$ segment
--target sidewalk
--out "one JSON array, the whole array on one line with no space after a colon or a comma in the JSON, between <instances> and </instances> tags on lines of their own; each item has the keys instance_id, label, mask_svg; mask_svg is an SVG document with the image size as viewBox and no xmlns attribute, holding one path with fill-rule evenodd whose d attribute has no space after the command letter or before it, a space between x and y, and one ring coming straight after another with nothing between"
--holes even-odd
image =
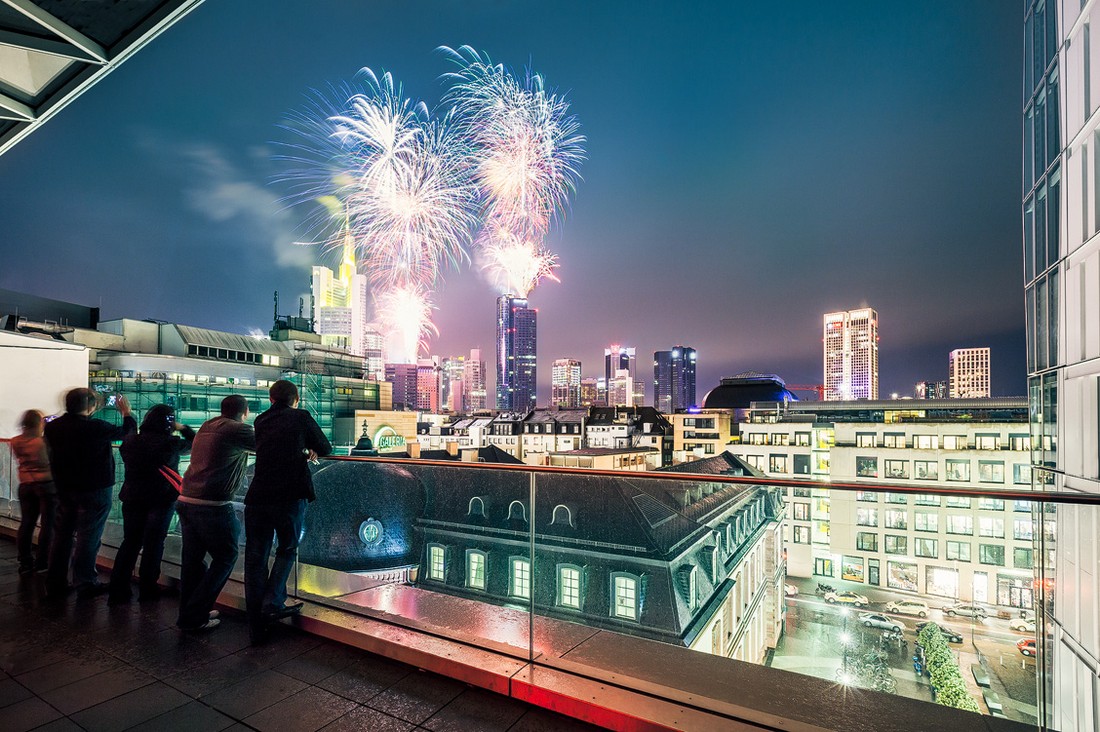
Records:
<instances>
[{"instance_id":1,"label":"sidewalk","mask_svg":"<svg viewBox=\"0 0 1100 732\"><path fill-rule=\"evenodd\" d=\"M50 605L40 602L42 576L18 576L13 541L0 537L0 729L9 732L37 729L45 732L147 730L164 731L267 730L289 732L370 730L380 732L418 730L473 732L587 732L596 728L512 699L298 631L289 625L278 626L269 645L251 649L243 617L226 612L220 627L204 635L180 633L174 625L178 605L174 599L109 608L104 598Z\"/></svg>"}]
</instances>

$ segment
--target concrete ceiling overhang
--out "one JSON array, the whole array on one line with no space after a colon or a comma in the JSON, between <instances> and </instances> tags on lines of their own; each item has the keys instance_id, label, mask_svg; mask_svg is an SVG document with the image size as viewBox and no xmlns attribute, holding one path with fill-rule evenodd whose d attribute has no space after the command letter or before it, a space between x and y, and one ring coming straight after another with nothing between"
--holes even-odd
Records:
<instances>
[{"instance_id":1,"label":"concrete ceiling overhang","mask_svg":"<svg viewBox=\"0 0 1100 732\"><path fill-rule=\"evenodd\" d=\"M204 0L0 0L0 155L5 152L158 35L199 5Z\"/></svg>"}]
</instances>

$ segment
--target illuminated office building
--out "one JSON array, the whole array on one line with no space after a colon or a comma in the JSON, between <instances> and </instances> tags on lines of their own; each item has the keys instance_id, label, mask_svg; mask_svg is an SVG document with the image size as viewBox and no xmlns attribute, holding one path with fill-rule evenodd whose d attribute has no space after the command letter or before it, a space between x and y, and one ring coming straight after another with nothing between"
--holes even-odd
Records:
<instances>
[{"instance_id":1,"label":"illuminated office building","mask_svg":"<svg viewBox=\"0 0 1100 732\"><path fill-rule=\"evenodd\" d=\"M537 310L530 308L526 299L507 294L497 298L496 378L496 409L520 412L525 412L535 407L537 395L537 372L536 357L537 335Z\"/></svg>"},{"instance_id":2,"label":"illuminated office building","mask_svg":"<svg viewBox=\"0 0 1100 732\"><path fill-rule=\"evenodd\" d=\"M878 399L878 317L875 309L863 308L857 310L828 313L824 315L823 343L824 347L824 370L825 400Z\"/></svg>"},{"instance_id":3,"label":"illuminated office building","mask_svg":"<svg viewBox=\"0 0 1100 732\"><path fill-rule=\"evenodd\" d=\"M480 349L471 349L468 359L464 362L463 383L463 406L461 411L466 412L486 409L486 402L485 363L482 358Z\"/></svg>"},{"instance_id":4,"label":"illuminated office building","mask_svg":"<svg viewBox=\"0 0 1100 732\"><path fill-rule=\"evenodd\" d=\"M630 391L628 397L622 400L625 406L640 406L644 405L645 381L637 378L636 349L632 347L622 346L618 344L613 344L604 350L605 358L605 382L607 390L607 404L612 406L611 393L614 388L612 381L617 378L623 379L617 372L625 371L630 380Z\"/></svg>"},{"instance_id":5,"label":"illuminated office building","mask_svg":"<svg viewBox=\"0 0 1100 732\"><path fill-rule=\"evenodd\" d=\"M581 403L581 363L578 359L556 359L552 366L552 390L551 405L572 408L579 407Z\"/></svg>"},{"instance_id":6,"label":"illuminated office building","mask_svg":"<svg viewBox=\"0 0 1100 732\"><path fill-rule=\"evenodd\" d=\"M680 409L686 409L696 405L696 351L692 348L677 345L672 350L654 352L654 406L663 413L670 414Z\"/></svg>"},{"instance_id":7,"label":"illuminated office building","mask_svg":"<svg viewBox=\"0 0 1100 732\"><path fill-rule=\"evenodd\" d=\"M950 398L988 398L990 394L990 348L966 348L951 351L949 355L949 372Z\"/></svg>"},{"instance_id":8,"label":"illuminated office building","mask_svg":"<svg viewBox=\"0 0 1100 732\"><path fill-rule=\"evenodd\" d=\"M323 345L345 349L358 356L375 358L372 364L376 369L382 358L380 339L368 338L367 296L367 277L357 271L354 255L354 241L349 228L345 227L341 263L336 274L326 266L314 266L312 270L311 288L312 298L312 314L315 332L319 334Z\"/></svg>"}]
</instances>

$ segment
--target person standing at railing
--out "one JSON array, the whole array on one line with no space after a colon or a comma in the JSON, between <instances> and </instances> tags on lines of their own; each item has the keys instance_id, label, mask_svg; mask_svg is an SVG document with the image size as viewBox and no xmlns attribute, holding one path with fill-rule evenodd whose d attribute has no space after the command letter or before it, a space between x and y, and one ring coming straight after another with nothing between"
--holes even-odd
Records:
<instances>
[{"instance_id":1,"label":"person standing at railing","mask_svg":"<svg viewBox=\"0 0 1100 732\"><path fill-rule=\"evenodd\" d=\"M49 451L51 468L58 494L59 506L50 552L47 579L47 598L62 599L69 591L68 579L70 560L72 564L72 578L79 597L88 597L103 593L107 587L98 580L96 560L104 527L110 511L115 477L115 466L112 443L135 431L137 426L125 396L117 395L115 407L123 418L120 427L91 416L100 408L100 399L96 392L85 387L69 390L65 398L65 414L45 425L44 436Z\"/></svg>"},{"instance_id":2,"label":"person standing at railing","mask_svg":"<svg viewBox=\"0 0 1100 732\"><path fill-rule=\"evenodd\" d=\"M22 416L20 422L21 433L12 439L11 444L14 455L18 463L18 497L21 513L21 520L17 537L19 572L22 576L46 569L57 501L56 490L51 472L46 444L43 437L45 421L43 413L37 410L28 410ZM35 526L40 517L41 523L36 554L32 552L32 543Z\"/></svg>"},{"instance_id":3,"label":"person standing at railing","mask_svg":"<svg viewBox=\"0 0 1100 732\"><path fill-rule=\"evenodd\" d=\"M159 580L165 539L174 513L181 482L178 470L181 454L189 451L195 434L193 429L176 421L174 408L160 403L148 411L137 434L128 435L122 442L119 453L125 465L125 477L119 497L122 502L123 526L123 540L116 555L110 581L108 604L115 605L129 602L132 596L131 578L140 551L142 557L139 569L139 601L156 600L160 594Z\"/></svg>"},{"instance_id":4,"label":"person standing at railing","mask_svg":"<svg viewBox=\"0 0 1100 732\"><path fill-rule=\"evenodd\" d=\"M256 459L255 473L245 498L245 577L246 607L252 644L259 644L265 641L267 622L301 612L302 602L287 604L286 583L294 566L308 503L315 499L309 462L331 453L331 445L313 418L307 411L296 408L299 402L298 388L290 381L278 380L269 389L270 408L255 419ZM269 571L268 562L274 536L277 541L274 561Z\"/></svg>"},{"instance_id":5,"label":"person standing at railing","mask_svg":"<svg viewBox=\"0 0 1100 732\"><path fill-rule=\"evenodd\" d=\"M190 464L184 476L183 487L177 506L182 534L180 604L177 626L184 630L211 630L220 623L213 608L237 561L240 527L231 501L245 474L249 452L257 448L253 426L243 423L249 413L247 399L237 394L222 399L220 416L207 421L200 428L193 444ZM210 565L205 563L209 553Z\"/></svg>"}]
</instances>

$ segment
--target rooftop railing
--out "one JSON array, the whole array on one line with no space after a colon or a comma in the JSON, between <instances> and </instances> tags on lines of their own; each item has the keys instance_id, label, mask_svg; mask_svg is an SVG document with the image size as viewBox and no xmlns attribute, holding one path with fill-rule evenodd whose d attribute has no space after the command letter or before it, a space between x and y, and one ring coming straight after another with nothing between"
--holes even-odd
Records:
<instances>
[{"instance_id":1,"label":"rooftop railing","mask_svg":"<svg viewBox=\"0 0 1100 732\"><path fill-rule=\"evenodd\" d=\"M1047 611L1076 592L1075 578L1056 576L1058 526L1079 511L1095 511L1100 498L1085 494L933 487L927 485L779 480L758 477L657 472L644 473L378 458L331 458L313 467L317 499L309 509L291 589L300 599L516 661L511 683L526 688L529 699L565 710L560 679L581 679L603 690L583 706L585 718L616 726L618 717L598 714L621 692L654 705L673 705L696 724L769 729L956 729L975 724L991 729L1047 729L1049 695L1057 654L1068 651ZM6 444L0 444L0 515L18 519L15 473ZM110 547L121 538L120 517L114 516L103 541ZM178 562L178 537L170 534L165 561Z\"/></svg>"}]
</instances>

